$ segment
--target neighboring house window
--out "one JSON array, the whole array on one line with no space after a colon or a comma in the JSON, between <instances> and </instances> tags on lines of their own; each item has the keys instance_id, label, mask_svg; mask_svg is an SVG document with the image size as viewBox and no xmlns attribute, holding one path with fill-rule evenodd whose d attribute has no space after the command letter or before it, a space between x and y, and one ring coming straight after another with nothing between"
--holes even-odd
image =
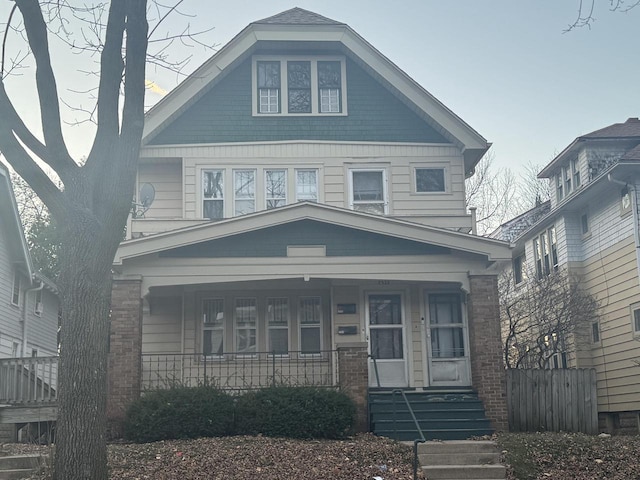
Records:
<instances>
[{"instance_id":1,"label":"neighboring house window","mask_svg":"<svg viewBox=\"0 0 640 480\"><path fill-rule=\"evenodd\" d=\"M445 192L445 172L444 168L415 168L416 192L420 193L441 192Z\"/></svg>"},{"instance_id":2,"label":"neighboring house window","mask_svg":"<svg viewBox=\"0 0 640 480\"><path fill-rule=\"evenodd\" d=\"M577 161L577 158L571 161L571 166L573 174L573 185L574 189L578 189L581 185L581 180L578 159Z\"/></svg>"},{"instance_id":3,"label":"neighboring house window","mask_svg":"<svg viewBox=\"0 0 640 480\"><path fill-rule=\"evenodd\" d=\"M255 170L234 170L234 216L255 212Z\"/></svg>"},{"instance_id":4,"label":"neighboring house window","mask_svg":"<svg viewBox=\"0 0 640 480\"><path fill-rule=\"evenodd\" d=\"M20 344L17 342L13 342L12 345L12 350L11 357L13 358L17 358L19 354L19 352Z\"/></svg>"},{"instance_id":5,"label":"neighboring house window","mask_svg":"<svg viewBox=\"0 0 640 480\"><path fill-rule=\"evenodd\" d=\"M625 186L621 191L621 215L624 215L631 211L631 198L629 189Z\"/></svg>"},{"instance_id":6,"label":"neighboring house window","mask_svg":"<svg viewBox=\"0 0 640 480\"><path fill-rule=\"evenodd\" d=\"M587 213L585 213L581 215L581 221L580 219L581 225L581 232L583 236L588 234L590 231L589 218Z\"/></svg>"},{"instance_id":7,"label":"neighboring house window","mask_svg":"<svg viewBox=\"0 0 640 480\"><path fill-rule=\"evenodd\" d=\"M286 205L287 187L287 170L265 170L265 182L266 204L266 209L272 209Z\"/></svg>"},{"instance_id":8,"label":"neighboring house window","mask_svg":"<svg viewBox=\"0 0 640 480\"><path fill-rule=\"evenodd\" d=\"M36 358L38 355L38 350L36 349L32 349L31 357L34 358Z\"/></svg>"},{"instance_id":9,"label":"neighboring house window","mask_svg":"<svg viewBox=\"0 0 640 480\"><path fill-rule=\"evenodd\" d=\"M19 272L16 270L14 270L13 281L11 300L11 303L16 306L19 306L20 298L20 283L21 281Z\"/></svg>"},{"instance_id":10,"label":"neighboring house window","mask_svg":"<svg viewBox=\"0 0 640 480\"><path fill-rule=\"evenodd\" d=\"M224 175L222 170L202 170L203 198L203 217L213 220L219 220L224 218Z\"/></svg>"},{"instance_id":11,"label":"neighboring house window","mask_svg":"<svg viewBox=\"0 0 640 480\"><path fill-rule=\"evenodd\" d=\"M268 331L268 352L275 355L288 355L289 351L289 302L287 298L267 298L266 312Z\"/></svg>"},{"instance_id":12,"label":"neighboring house window","mask_svg":"<svg viewBox=\"0 0 640 480\"><path fill-rule=\"evenodd\" d=\"M35 295L34 314L38 316L41 316L43 312L42 293L42 289L36 291Z\"/></svg>"},{"instance_id":13,"label":"neighboring house window","mask_svg":"<svg viewBox=\"0 0 640 480\"><path fill-rule=\"evenodd\" d=\"M318 202L318 171L314 168L309 170L296 170L296 201L309 201Z\"/></svg>"},{"instance_id":14,"label":"neighboring house window","mask_svg":"<svg viewBox=\"0 0 640 480\"><path fill-rule=\"evenodd\" d=\"M565 185L564 188L564 193L565 195L569 195L571 193L572 189L572 175L571 166L569 165L563 168Z\"/></svg>"},{"instance_id":15,"label":"neighboring house window","mask_svg":"<svg viewBox=\"0 0 640 480\"><path fill-rule=\"evenodd\" d=\"M560 202L563 198L563 184L562 173L561 173L556 176L557 189L556 192L557 198L557 202Z\"/></svg>"},{"instance_id":16,"label":"neighboring house window","mask_svg":"<svg viewBox=\"0 0 640 480\"><path fill-rule=\"evenodd\" d=\"M312 109L311 90L311 63L308 61L289 61L287 65L288 95L288 109L289 113L311 113Z\"/></svg>"},{"instance_id":17,"label":"neighboring house window","mask_svg":"<svg viewBox=\"0 0 640 480\"><path fill-rule=\"evenodd\" d=\"M549 367L553 369L568 368L567 356L566 352L560 352L552 355L549 361Z\"/></svg>"},{"instance_id":18,"label":"neighboring house window","mask_svg":"<svg viewBox=\"0 0 640 480\"><path fill-rule=\"evenodd\" d=\"M298 317L300 332L300 348L301 354L316 354L320 353L322 345L321 338L322 310L320 297L301 297L299 300Z\"/></svg>"},{"instance_id":19,"label":"neighboring house window","mask_svg":"<svg viewBox=\"0 0 640 480\"><path fill-rule=\"evenodd\" d=\"M280 74L280 62L276 61L259 61L257 64L257 79L259 104L258 113L280 113L280 93L281 89Z\"/></svg>"},{"instance_id":20,"label":"neighboring house window","mask_svg":"<svg viewBox=\"0 0 640 480\"><path fill-rule=\"evenodd\" d=\"M592 343L599 343L600 341L600 333L599 322L595 321L597 322L592 322Z\"/></svg>"},{"instance_id":21,"label":"neighboring house window","mask_svg":"<svg viewBox=\"0 0 640 480\"><path fill-rule=\"evenodd\" d=\"M553 271L558 271L557 241L556 236L555 227L552 227L533 239L533 245L536 273L538 280L548 275Z\"/></svg>"},{"instance_id":22,"label":"neighboring house window","mask_svg":"<svg viewBox=\"0 0 640 480\"><path fill-rule=\"evenodd\" d=\"M351 170L351 205L353 210L377 214L382 214L386 213L386 185L385 170Z\"/></svg>"},{"instance_id":23,"label":"neighboring house window","mask_svg":"<svg viewBox=\"0 0 640 480\"><path fill-rule=\"evenodd\" d=\"M631 310L632 331L634 336L640 336L640 304L635 304L631 306Z\"/></svg>"},{"instance_id":24,"label":"neighboring house window","mask_svg":"<svg viewBox=\"0 0 640 480\"><path fill-rule=\"evenodd\" d=\"M222 356L224 352L224 299L205 299L203 302L203 339L202 344L203 350L203 354L209 356Z\"/></svg>"},{"instance_id":25,"label":"neighboring house window","mask_svg":"<svg viewBox=\"0 0 640 480\"><path fill-rule=\"evenodd\" d=\"M253 63L254 73L254 90L253 111L255 115L346 115L346 66L344 57L326 56L307 57L299 56L256 56Z\"/></svg>"},{"instance_id":26,"label":"neighboring house window","mask_svg":"<svg viewBox=\"0 0 640 480\"><path fill-rule=\"evenodd\" d=\"M257 337L257 307L255 298L237 298L235 302L234 320L235 324L236 346L236 352L241 355L246 354L252 355L256 353Z\"/></svg>"},{"instance_id":27,"label":"neighboring house window","mask_svg":"<svg viewBox=\"0 0 640 480\"><path fill-rule=\"evenodd\" d=\"M521 283L524 279L524 275L525 255L523 254L516 257L513 261L514 281L516 285Z\"/></svg>"},{"instance_id":28,"label":"neighboring house window","mask_svg":"<svg viewBox=\"0 0 640 480\"><path fill-rule=\"evenodd\" d=\"M428 294L430 331L431 343L431 353L433 358L456 358L465 356L464 335L464 329L460 298L459 294Z\"/></svg>"},{"instance_id":29,"label":"neighboring house window","mask_svg":"<svg viewBox=\"0 0 640 480\"><path fill-rule=\"evenodd\" d=\"M341 90L342 86L341 73L341 62L337 61L319 61L317 64L318 78L318 84L320 99L320 113L341 113Z\"/></svg>"}]
</instances>

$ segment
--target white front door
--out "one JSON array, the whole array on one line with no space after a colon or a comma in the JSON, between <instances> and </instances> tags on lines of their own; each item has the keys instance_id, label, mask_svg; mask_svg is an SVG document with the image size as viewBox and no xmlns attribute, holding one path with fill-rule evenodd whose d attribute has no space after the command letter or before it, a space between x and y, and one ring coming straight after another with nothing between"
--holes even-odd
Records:
<instances>
[{"instance_id":1,"label":"white front door","mask_svg":"<svg viewBox=\"0 0 640 480\"><path fill-rule=\"evenodd\" d=\"M371 357L369 361L369 385L374 387L378 386L385 387L404 387L408 386L405 344L405 331L402 296L401 294L367 294L367 320L369 344L369 353Z\"/></svg>"},{"instance_id":2,"label":"white front door","mask_svg":"<svg viewBox=\"0 0 640 480\"><path fill-rule=\"evenodd\" d=\"M470 361L468 343L467 324L461 302L461 295L457 293L428 293L425 300L428 322L426 330L428 358L429 386L466 386L471 384L470 369Z\"/></svg>"}]
</instances>

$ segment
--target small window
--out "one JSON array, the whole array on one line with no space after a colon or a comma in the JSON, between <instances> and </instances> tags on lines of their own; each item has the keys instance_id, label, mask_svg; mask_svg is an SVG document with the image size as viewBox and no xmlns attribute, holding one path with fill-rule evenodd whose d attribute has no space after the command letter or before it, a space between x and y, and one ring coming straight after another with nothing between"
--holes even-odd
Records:
<instances>
[{"instance_id":1,"label":"small window","mask_svg":"<svg viewBox=\"0 0 640 480\"><path fill-rule=\"evenodd\" d=\"M513 261L514 281L516 285L521 283L523 280L523 273L525 261L525 255L523 254L516 257Z\"/></svg>"},{"instance_id":2,"label":"small window","mask_svg":"<svg viewBox=\"0 0 640 480\"><path fill-rule=\"evenodd\" d=\"M266 203L266 209L272 209L286 205L287 201L287 170L265 170L265 181Z\"/></svg>"},{"instance_id":3,"label":"small window","mask_svg":"<svg viewBox=\"0 0 640 480\"><path fill-rule=\"evenodd\" d=\"M563 198L563 182L562 173L561 173L556 176L557 188L556 192L557 198L557 202L560 202Z\"/></svg>"},{"instance_id":4,"label":"small window","mask_svg":"<svg viewBox=\"0 0 640 480\"><path fill-rule=\"evenodd\" d=\"M629 189L625 186L621 191L621 215L622 215L626 214L631 211L631 197Z\"/></svg>"},{"instance_id":5,"label":"small window","mask_svg":"<svg viewBox=\"0 0 640 480\"><path fill-rule=\"evenodd\" d=\"M224 218L224 176L222 170L203 170L202 175L203 207L203 217L213 220L219 220Z\"/></svg>"},{"instance_id":6,"label":"small window","mask_svg":"<svg viewBox=\"0 0 640 480\"><path fill-rule=\"evenodd\" d=\"M311 65L309 61L288 61L287 66L288 98L288 113L311 113L312 109L311 98Z\"/></svg>"},{"instance_id":7,"label":"small window","mask_svg":"<svg viewBox=\"0 0 640 480\"><path fill-rule=\"evenodd\" d=\"M633 335L636 336L640 336L640 304L637 304L632 306L632 327Z\"/></svg>"},{"instance_id":8,"label":"small window","mask_svg":"<svg viewBox=\"0 0 640 480\"><path fill-rule=\"evenodd\" d=\"M12 345L12 350L11 357L13 358L17 358L19 355L20 348L20 344L17 342L13 342Z\"/></svg>"},{"instance_id":9,"label":"small window","mask_svg":"<svg viewBox=\"0 0 640 480\"><path fill-rule=\"evenodd\" d=\"M582 235L586 235L590 232L589 219L588 215L589 214L585 213L581 215L581 231Z\"/></svg>"},{"instance_id":10,"label":"small window","mask_svg":"<svg viewBox=\"0 0 640 480\"><path fill-rule=\"evenodd\" d=\"M600 337L599 322L595 321L597 322L592 322L592 343L599 343L600 341Z\"/></svg>"},{"instance_id":11,"label":"small window","mask_svg":"<svg viewBox=\"0 0 640 480\"><path fill-rule=\"evenodd\" d=\"M572 189L572 173L571 168L572 167L568 166L563 168L565 180L565 195L569 195L571 193Z\"/></svg>"},{"instance_id":12,"label":"small window","mask_svg":"<svg viewBox=\"0 0 640 480\"><path fill-rule=\"evenodd\" d=\"M437 192L445 192L445 177L443 168L416 168L415 172L416 186L416 192L420 193Z\"/></svg>"},{"instance_id":13,"label":"small window","mask_svg":"<svg viewBox=\"0 0 640 480\"><path fill-rule=\"evenodd\" d=\"M281 89L280 72L280 62L276 61L259 61L257 64L257 78L259 105L258 113L280 113L280 93Z\"/></svg>"},{"instance_id":14,"label":"small window","mask_svg":"<svg viewBox=\"0 0 640 480\"><path fill-rule=\"evenodd\" d=\"M296 170L296 201L309 201L318 202L318 177L316 168L309 170Z\"/></svg>"},{"instance_id":15,"label":"small window","mask_svg":"<svg viewBox=\"0 0 640 480\"><path fill-rule=\"evenodd\" d=\"M202 351L205 356L222 356L224 352L224 299L205 299L203 302L203 330Z\"/></svg>"},{"instance_id":16,"label":"small window","mask_svg":"<svg viewBox=\"0 0 640 480\"><path fill-rule=\"evenodd\" d=\"M14 270L11 303L16 306L19 306L20 298L20 293L21 281L19 272L16 270Z\"/></svg>"},{"instance_id":17,"label":"small window","mask_svg":"<svg viewBox=\"0 0 640 480\"><path fill-rule=\"evenodd\" d=\"M255 170L234 170L234 216L242 215L255 212Z\"/></svg>"},{"instance_id":18,"label":"small window","mask_svg":"<svg viewBox=\"0 0 640 480\"><path fill-rule=\"evenodd\" d=\"M268 329L268 350L271 355L289 355L289 302L287 298L267 298L266 314Z\"/></svg>"},{"instance_id":19,"label":"small window","mask_svg":"<svg viewBox=\"0 0 640 480\"><path fill-rule=\"evenodd\" d=\"M321 333L322 317L321 297L303 297L299 299L298 317L300 329L300 350L303 355L319 354L322 347L322 337Z\"/></svg>"},{"instance_id":20,"label":"small window","mask_svg":"<svg viewBox=\"0 0 640 480\"><path fill-rule=\"evenodd\" d=\"M355 171L351 171L352 203L353 210L376 214L382 214L386 213L386 190L384 170L359 170Z\"/></svg>"},{"instance_id":21,"label":"small window","mask_svg":"<svg viewBox=\"0 0 640 480\"><path fill-rule=\"evenodd\" d=\"M36 290L35 294L34 313L35 315L40 316L41 316L43 312L42 293L42 289L38 289L40 290Z\"/></svg>"},{"instance_id":22,"label":"small window","mask_svg":"<svg viewBox=\"0 0 640 480\"><path fill-rule=\"evenodd\" d=\"M240 355L252 355L256 353L257 337L257 307L255 298L237 298L235 302L234 320L235 324L236 346L236 352Z\"/></svg>"},{"instance_id":23,"label":"small window","mask_svg":"<svg viewBox=\"0 0 640 480\"><path fill-rule=\"evenodd\" d=\"M578 189L581 185L581 179L580 175L579 164L577 158L571 161L571 165L573 174L573 185L574 189Z\"/></svg>"},{"instance_id":24,"label":"small window","mask_svg":"<svg viewBox=\"0 0 640 480\"><path fill-rule=\"evenodd\" d=\"M318 77L318 83L320 99L319 103L320 107L320 113L341 113L341 90L342 86L341 73L341 62L337 61L317 61Z\"/></svg>"},{"instance_id":25,"label":"small window","mask_svg":"<svg viewBox=\"0 0 640 480\"><path fill-rule=\"evenodd\" d=\"M38 355L38 350L36 349L32 349L31 356L32 358L36 358Z\"/></svg>"}]
</instances>

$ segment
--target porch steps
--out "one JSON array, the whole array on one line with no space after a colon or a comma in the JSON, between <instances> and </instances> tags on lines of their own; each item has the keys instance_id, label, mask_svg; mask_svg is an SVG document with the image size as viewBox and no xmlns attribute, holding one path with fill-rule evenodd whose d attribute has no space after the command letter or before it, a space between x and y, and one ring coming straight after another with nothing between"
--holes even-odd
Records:
<instances>
[{"instance_id":1,"label":"porch steps","mask_svg":"<svg viewBox=\"0 0 640 480\"><path fill-rule=\"evenodd\" d=\"M489 435L493 433L489 421L486 417L483 404L474 391L461 389L454 391L406 391L405 393L420 426L427 440L462 440L477 436ZM369 411L371 431L375 434L401 440L413 440L419 437L409 411L401 395L395 394L395 402L391 390L378 390L369 392Z\"/></svg>"},{"instance_id":2,"label":"porch steps","mask_svg":"<svg viewBox=\"0 0 640 480\"><path fill-rule=\"evenodd\" d=\"M506 478L506 467L500 463L500 453L494 441L464 441L427 442L418 446L418 460L426 477L430 480L447 480L451 479L462 480L502 480Z\"/></svg>"},{"instance_id":3,"label":"porch steps","mask_svg":"<svg viewBox=\"0 0 640 480\"><path fill-rule=\"evenodd\" d=\"M38 454L31 454L27 455L5 456L0 456L0 480L15 480L32 478L31 476L46 465L46 458Z\"/></svg>"}]
</instances>

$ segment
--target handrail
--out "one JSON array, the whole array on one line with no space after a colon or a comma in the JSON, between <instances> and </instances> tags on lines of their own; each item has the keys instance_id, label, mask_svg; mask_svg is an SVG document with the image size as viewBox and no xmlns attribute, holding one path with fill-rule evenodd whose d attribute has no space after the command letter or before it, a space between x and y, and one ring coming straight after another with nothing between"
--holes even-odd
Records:
<instances>
[{"instance_id":1,"label":"handrail","mask_svg":"<svg viewBox=\"0 0 640 480\"><path fill-rule=\"evenodd\" d=\"M396 432L396 420L395 397L397 393L401 394L403 398L414 423L417 431L420 436L420 438L413 440L413 447L414 458L413 463L413 479L417 480L418 458L418 443L425 443L426 439L412 409L404 390L400 389L395 389L392 391L393 413L394 432Z\"/></svg>"},{"instance_id":2,"label":"handrail","mask_svg":"<svg viewBox=\"0 0 640 480\"><path fill-rule=\"evenodd\" d=\"M371 354L367 356L372 359L373 363L374 370L377 386L379 388L381 388L377 364L375 355Z\"/></svg>"}]
</instances>

